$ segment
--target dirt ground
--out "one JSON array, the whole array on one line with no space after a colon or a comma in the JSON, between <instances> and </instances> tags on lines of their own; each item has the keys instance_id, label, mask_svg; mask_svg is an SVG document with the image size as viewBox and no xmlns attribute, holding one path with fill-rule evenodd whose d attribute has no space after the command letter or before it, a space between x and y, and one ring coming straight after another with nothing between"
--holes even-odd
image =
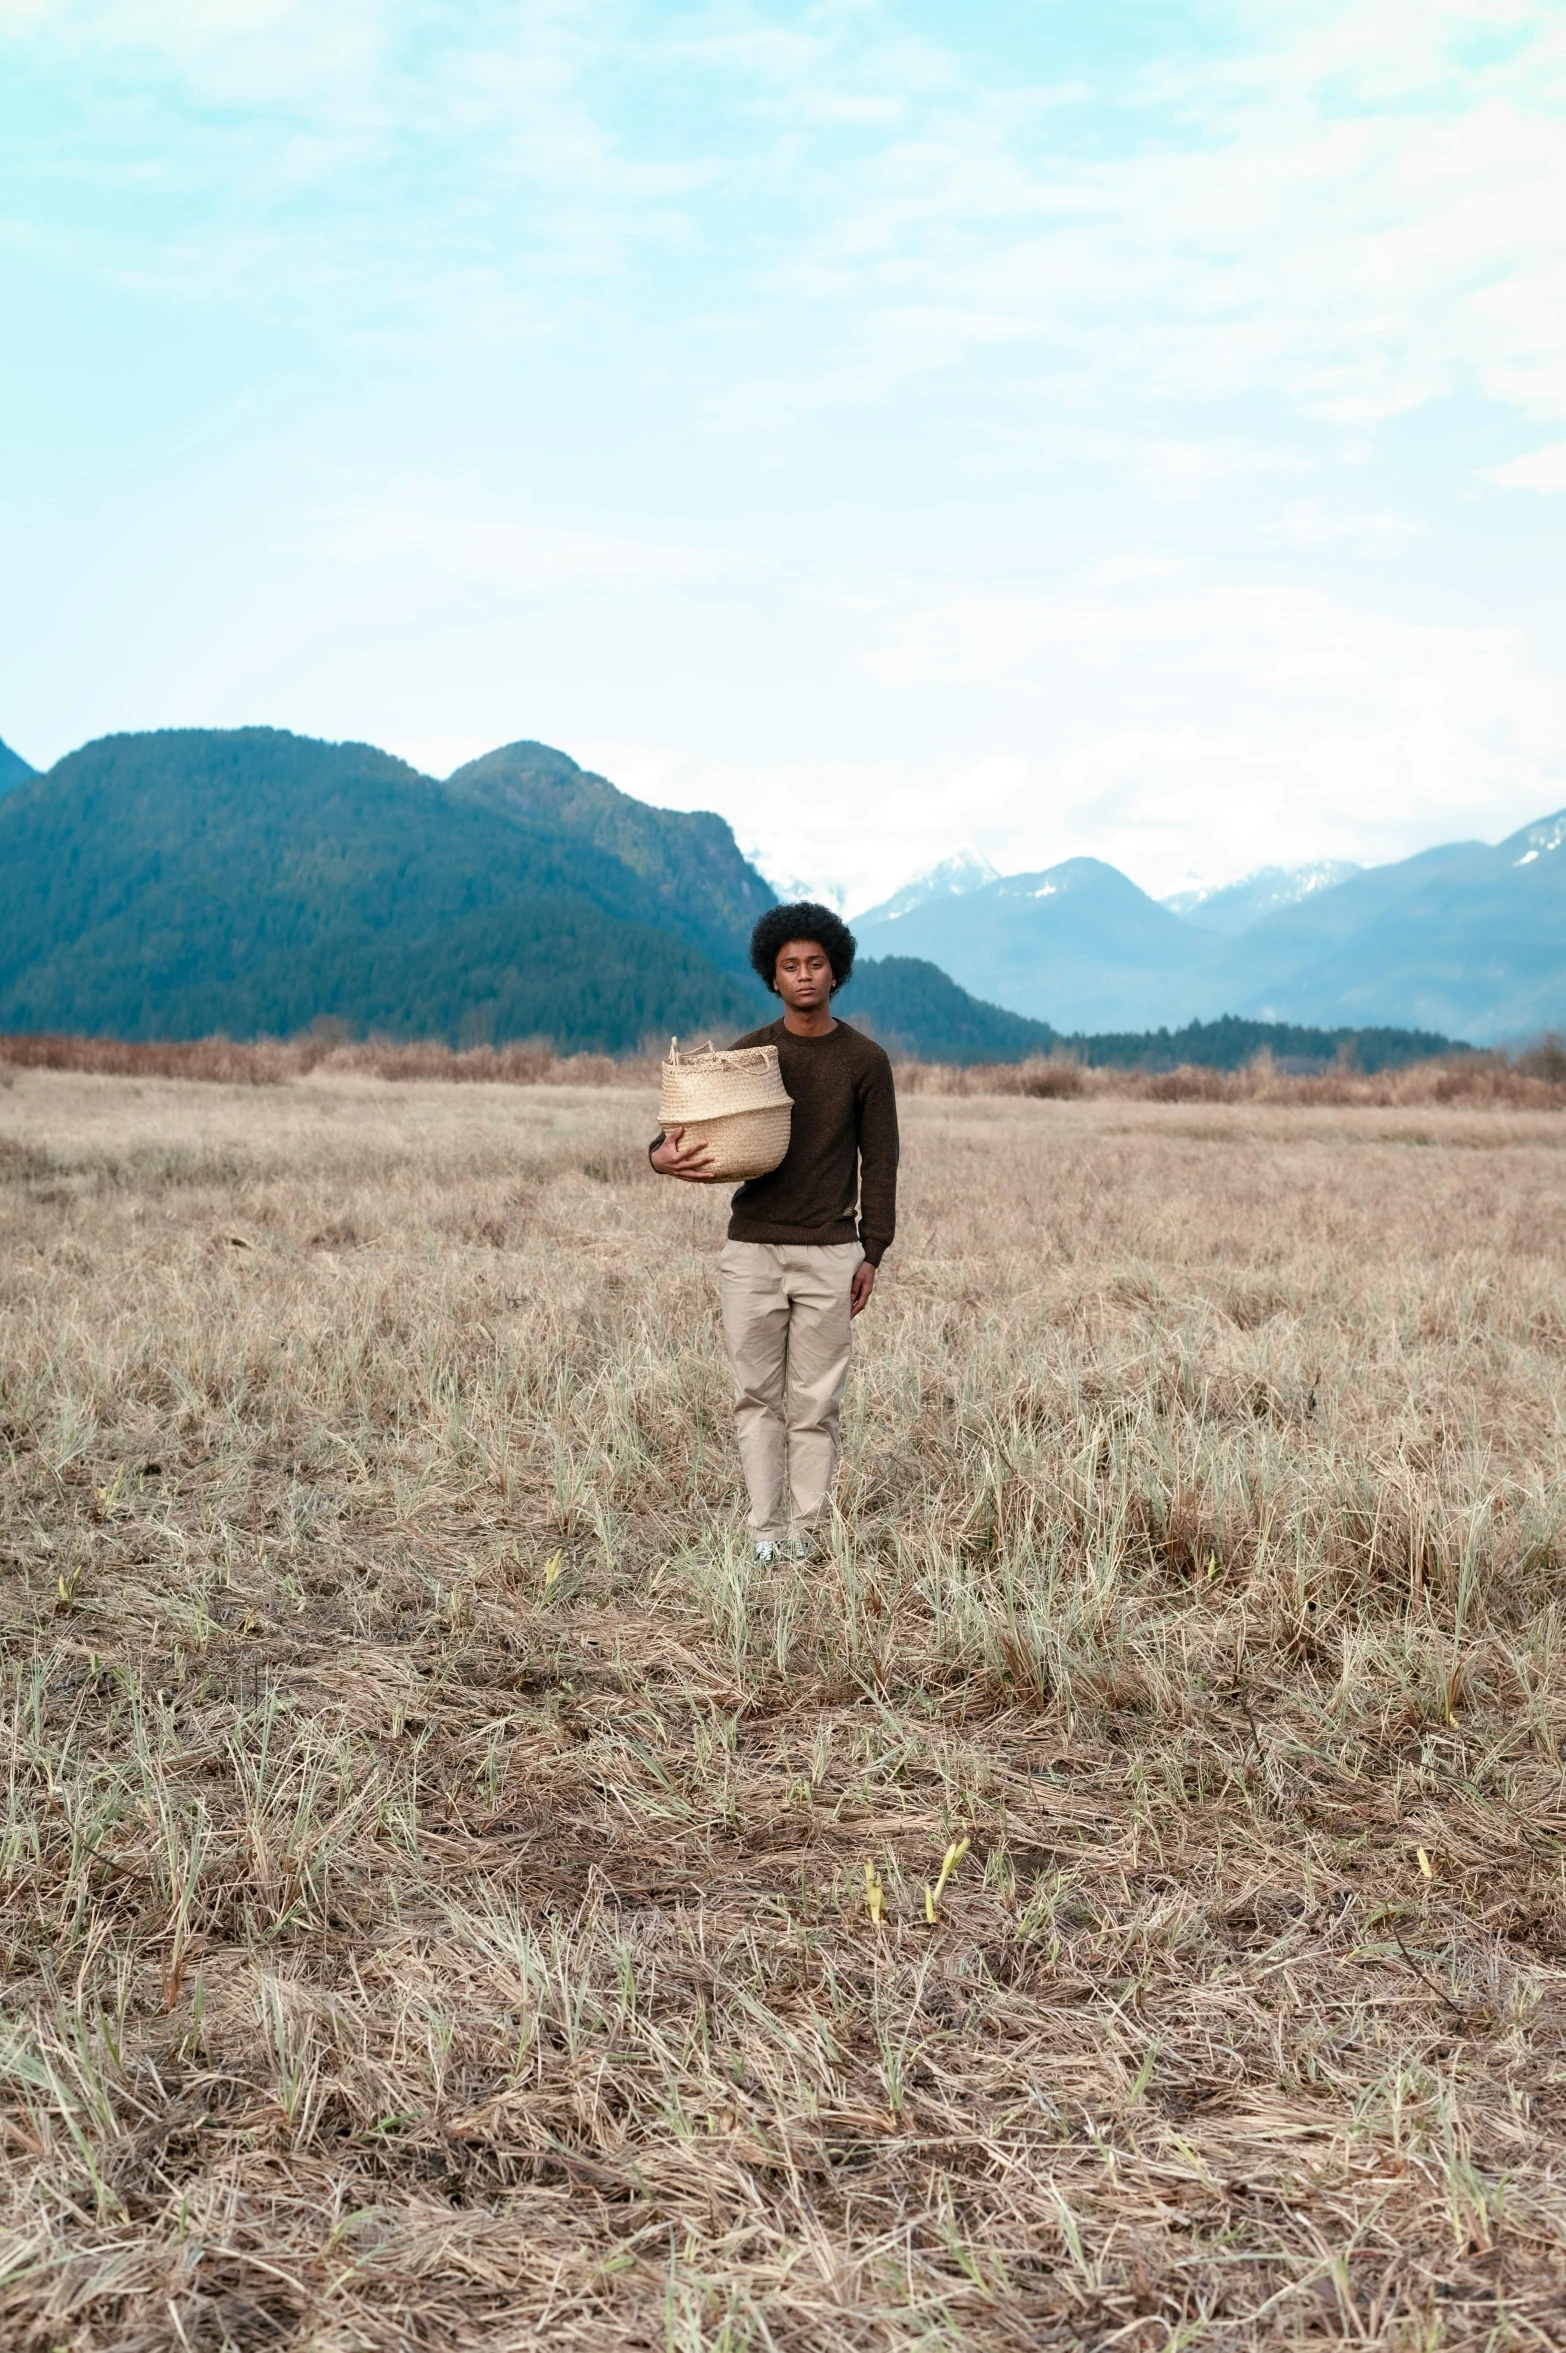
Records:
<instances>
[{"instance_id":1,"label":"dirt ground","mask_svg":"<svg viewBox=\"0 0 1566 2353\"><path fill-rule=\"evenodd\" d=\"M903 1227L860 1333L832 1540L819 1560L760 1572L747 1556L711 1292L724 1200L646 1173L653 1099L632 1088L401 1083L325 1068L271 1087L0 1070L0 1617L4 1718L1 2338L20 2349L683 2348L1566 2346L1566 1527L1566 1115L1556 1111L915 1095L906 1102Z\"/></svg>"}]
</instances>

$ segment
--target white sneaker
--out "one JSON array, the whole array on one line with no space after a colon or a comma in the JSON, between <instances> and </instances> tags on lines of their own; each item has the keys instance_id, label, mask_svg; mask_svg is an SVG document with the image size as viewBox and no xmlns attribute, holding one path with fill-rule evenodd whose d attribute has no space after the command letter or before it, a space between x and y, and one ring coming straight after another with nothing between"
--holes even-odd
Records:
<instances>
[{"instance_id":1,"label":"white sneaker","mask_svg":"<svg viewBox=\"0 0 1566 2353\"><path fill-rule=\"evenodd\" d=\"M778 1552L778 1545L774 1540L760 1539L754 1543L754 1558L758 1563L770 1565L775 1562Z\"/></svg>"}]
</instances>

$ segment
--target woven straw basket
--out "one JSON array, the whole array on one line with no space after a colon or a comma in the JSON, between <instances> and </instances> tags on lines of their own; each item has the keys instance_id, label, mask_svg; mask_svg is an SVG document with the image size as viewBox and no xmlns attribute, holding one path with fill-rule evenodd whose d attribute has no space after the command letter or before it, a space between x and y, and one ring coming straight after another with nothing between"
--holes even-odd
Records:
<instances>
[{"instance_id":1,"label":"woven straw basket","mask_svg":"<svg viewBox=\"0 0 1566 2353\"><path fill-rule=\"evenodd\" d=\"M662 1067L660 1118L665 1129L682 1128L684 1147L703 1143L712 1153L713 1165L702 1181L718 1182L759 1177L777 1168L789 1148L792 1102L783 1087L777 1048L771 1045L718 1051L709 1046L697 1054L680 1055L676 1038Z\"/></svg>"}]
</instances>

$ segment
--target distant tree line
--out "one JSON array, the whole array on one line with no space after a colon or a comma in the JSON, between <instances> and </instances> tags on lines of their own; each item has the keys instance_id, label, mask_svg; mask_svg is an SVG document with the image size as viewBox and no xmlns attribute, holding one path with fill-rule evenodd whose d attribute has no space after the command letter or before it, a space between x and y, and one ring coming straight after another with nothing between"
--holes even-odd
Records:
<instances>
[{"instance_id":1,"label":"distant tree line","mask_svg":"<svg viewBox=\"0 0 1566 2353\"><path fill-rule=\"evenodd\" d=\"M1165 1028L1143 1033L1100 1033L1059 1036L1056 1046L1088 1065L1156 1073L1191 1066L1233 1071L1243 1068L1261 1054L1269 1052L1280 1068L1309 1075L1337 1067L1369 1075L1472 1049L1437 1032L1389 1027L1323 1029L1226 1015L1209 1022L1192 1022L1173 1032Z\"/></svg>"}]
</instances>

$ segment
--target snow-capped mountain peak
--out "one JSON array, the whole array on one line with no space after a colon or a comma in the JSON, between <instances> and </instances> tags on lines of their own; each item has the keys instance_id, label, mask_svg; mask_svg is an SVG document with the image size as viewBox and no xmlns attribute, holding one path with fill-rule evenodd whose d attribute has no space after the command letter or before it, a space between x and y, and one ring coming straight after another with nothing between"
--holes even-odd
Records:
<instances>
[{"instance_id":1,"label":"snow-capped mountain peak","mask_svg":"<svg viewBox=\"0 0 1566 2353\"><path fill-rule=\"evenodd\" d=\"M996 868L986 856L971 847L963 847L914 877L884 902L862 912L879 920L892 921L934 900L964 896L1000 879Z\"/></svg>"},{"instance_id":2,"label":"snow-capped mountain peak","mask_svg":"<svg viewBox=\"0 0 1566 2353\"><path fill-rule=\"evenodd\" d=\"M1323 859L1295 867L1267 866L1229 885L1186 890L1163 899L1162 905L1199 928L1235 937L1251 925L1345 881L1363 870L1351 860Z\"/></svg>"}]
</instances>

